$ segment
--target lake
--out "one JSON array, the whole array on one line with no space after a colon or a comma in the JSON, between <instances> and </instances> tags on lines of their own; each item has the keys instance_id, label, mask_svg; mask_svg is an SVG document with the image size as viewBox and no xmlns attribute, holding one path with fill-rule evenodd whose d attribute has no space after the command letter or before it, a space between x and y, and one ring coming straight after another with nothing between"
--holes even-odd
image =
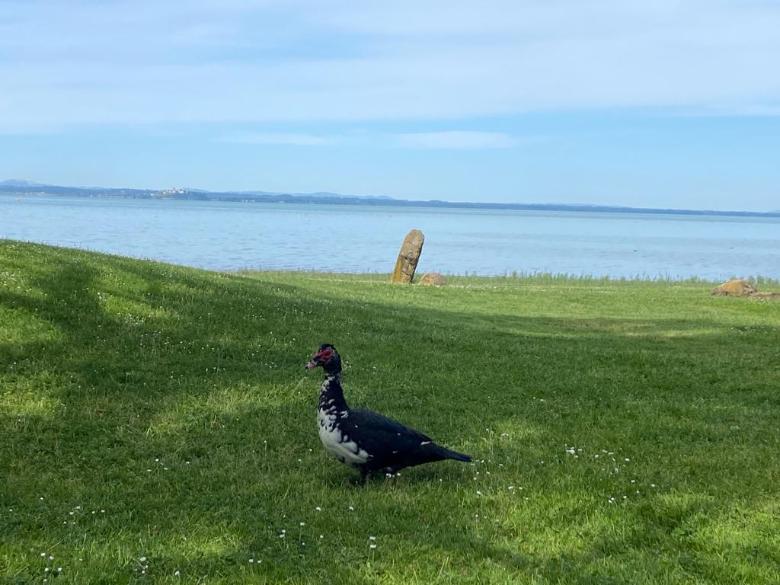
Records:
<instances>
[{"instance_id":1,"label":"lake","mask_svg":"<svg viewBox=\"0 0 780 585\"><path fill-rule=\"evenodd\" d=\"M780 280L780 218L669 215L622 213L482 210L345 205L234 203L161 200L0 196L0 237L100 251L210 269L311 270L345 272L390 272L404 235L412 228L421 229L427 238L418 270L458 274L502 275L514 273L551 273L619 277L701 278L718 281L734 276L765 276Z\"/></svg>"}]
</instances>

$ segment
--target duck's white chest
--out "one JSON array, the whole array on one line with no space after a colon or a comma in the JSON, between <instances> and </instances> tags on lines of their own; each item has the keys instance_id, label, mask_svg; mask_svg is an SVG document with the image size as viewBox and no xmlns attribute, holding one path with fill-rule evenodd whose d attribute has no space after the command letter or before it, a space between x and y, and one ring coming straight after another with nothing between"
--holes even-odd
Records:
<instances>
[{"instance_id":1,"label":"duck's white chest","mask_svg":"<svg viewBox=\"0 0 780 585\"><path fill-rule=\"evenodd\" d=\"M370 456L366 451L360 448L354 440L351 440L348 434L344 433L338 422L338 418L334 411L327 411L320 409L318 412L318 430L320 439L324 447L328 453L342 462L349 465L358 465L366 463Z\"/></svg>"}]
</instances>

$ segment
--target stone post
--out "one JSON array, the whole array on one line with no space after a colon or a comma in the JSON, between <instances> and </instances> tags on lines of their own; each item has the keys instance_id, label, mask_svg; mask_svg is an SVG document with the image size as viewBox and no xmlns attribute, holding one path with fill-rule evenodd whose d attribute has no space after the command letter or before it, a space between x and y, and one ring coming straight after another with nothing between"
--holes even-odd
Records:
<instances>
[{"instance_id":1,"label":"stone post","mask_svg":"<svg viewBox=\"0 0 780 585\"><path fill-rule=\"evenodd\" d=\"M395 266L391 279L392 283L411 283L414 277L415 272L421 253L424 241L424 234L419 230L413 228L406 236L402 244Z\"/></svg>"}]
</instances>

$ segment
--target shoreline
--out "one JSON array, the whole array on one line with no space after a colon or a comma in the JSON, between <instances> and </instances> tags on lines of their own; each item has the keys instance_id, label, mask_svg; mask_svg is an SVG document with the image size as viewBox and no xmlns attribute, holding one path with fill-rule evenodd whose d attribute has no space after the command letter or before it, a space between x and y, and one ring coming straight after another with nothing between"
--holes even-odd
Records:
<instances>
[{"instance_id":1,"label":"shoreline","mask_svg":"<svg viewBox=\"0 0 780 585\"><path fill-rule=\"evenodd\" d=\"M743 278L764 287L768 286L780 288L780 278L761 275L735 275L716 280L695 276L684 277L637 275L628 277L547 272L515 272L507 274L498 274L454 273L443 271L437 271L454 284L459 281L483 281L487 283L508 282L568 283L575 284L654 284L715 286L733 278ZM74 251L122 259L148 262L176 268L197 270L211 273L245 277L253 277L261 275L296 275L326 278L339 278L355 280L369 280L389 283L391 271L335 271L295 268L286 269L238 268L214 268L171 262L155 258L114 253L86 247L51 244L39 241L11 239L0 236L0 246L19 244ZM418 269L414 285L427 271Z\"/></svg>"}]
</instances>

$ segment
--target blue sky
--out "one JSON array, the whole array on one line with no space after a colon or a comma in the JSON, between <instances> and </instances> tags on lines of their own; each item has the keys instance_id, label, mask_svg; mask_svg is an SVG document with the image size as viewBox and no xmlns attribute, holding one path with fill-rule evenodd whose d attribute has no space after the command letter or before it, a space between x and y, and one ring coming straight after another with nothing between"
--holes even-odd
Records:
<instances>
[{"instance_id":1,"label":"blue sky","mask_svg":"<svg viewBox=\"0 0 780 585\"><path fill-rule=\"evenodd\" d=\"M780 2L771 0L627 0L343 1L251 0L191 1L0 0L0 178L22 178L57 184L150 187L187 186L219 190L330 191L424 199L615 204L656 207L768 210L780 207Z\"/></svg>"}]
</instances>

